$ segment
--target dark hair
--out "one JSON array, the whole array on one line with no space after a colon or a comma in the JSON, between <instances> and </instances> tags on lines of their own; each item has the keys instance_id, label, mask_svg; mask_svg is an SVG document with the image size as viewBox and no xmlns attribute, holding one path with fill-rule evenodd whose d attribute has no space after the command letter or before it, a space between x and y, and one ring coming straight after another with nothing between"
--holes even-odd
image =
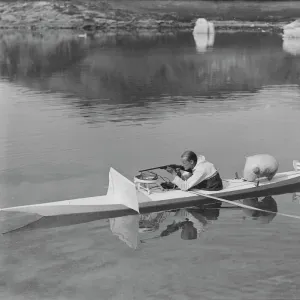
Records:
<instances>
[{"instance_id":1,"label":"dark hair","mask_svg":"<svg viewBox=\"0 0 300 300\"><path fill-rule=\"evenodd\" d=\"M197 160L197 155L192 151L185 151L181 156L181 158L186 158L188 161L193 160L196 164Z\"/></svg>"}]
</instances>

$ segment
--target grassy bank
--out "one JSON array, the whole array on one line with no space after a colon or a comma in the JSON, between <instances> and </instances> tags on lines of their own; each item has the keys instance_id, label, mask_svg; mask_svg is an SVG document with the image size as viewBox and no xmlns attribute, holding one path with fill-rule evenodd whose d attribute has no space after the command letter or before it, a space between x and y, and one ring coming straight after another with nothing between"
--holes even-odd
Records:
<instances>
[{"instance_id":1,"label":"grassy bank","mask_svg":"<svg viewBox=\"0 0 300 300\"><path fill-rule=\"evenodd\" d=\"M276 22L285 22L300 16L300 5L299 1L281 1L277 2L261 1L222 1L187 1L177 0L173 1L169 0L147 0L141 1L133 0L123 1L122 0L113 2L116 6L143 12L175 14L181 19L191 20L193 18L202 17L214 20L225 21L230 21L234 20L247 21Z\"/></svg>"},{"instance_id":2,"label":"grassy bank","mask_svg":"<svg viewBox=\"0 0 300 300\"><path fill-rule=\"evenodd\" d=\"M205 1L179 1L157 0L145 1L131 0L95 1L73 0L75 1L28 1L24 2L14 1L0 2L0 28L19 28L34 29L38 28L71 29L94 28L101 31L146 29L162 30L167 29L189 29L193 27L196 19L200 17L204 17L215 22L217 28L241 28L249 27L280 28L283 24L295 20L300 14L300 5L299 1L283 2L245 2L227 1L223 2Z\"/></svg>"}]
</instances>

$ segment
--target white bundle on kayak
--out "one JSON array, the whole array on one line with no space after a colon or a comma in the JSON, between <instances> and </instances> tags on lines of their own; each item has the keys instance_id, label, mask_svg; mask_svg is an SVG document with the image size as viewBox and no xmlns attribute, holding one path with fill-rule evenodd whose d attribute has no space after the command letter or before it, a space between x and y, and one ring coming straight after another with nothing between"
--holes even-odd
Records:
<instances>
[{"instance_id":1,"label":"white bundle on kayak","mask_svg":"<svg viewBox=\"0 0 300 300\"><path fill-rule=\"evenodd\" d=\"M246 157L246 161L243 174L244 179L248 181L252 182L261 177L267 177L269 181L270 180L274 177L278 170L279 164L276 159L272 156L268 154L257 154L257 155Z\"/></svg>"}]
</instances>

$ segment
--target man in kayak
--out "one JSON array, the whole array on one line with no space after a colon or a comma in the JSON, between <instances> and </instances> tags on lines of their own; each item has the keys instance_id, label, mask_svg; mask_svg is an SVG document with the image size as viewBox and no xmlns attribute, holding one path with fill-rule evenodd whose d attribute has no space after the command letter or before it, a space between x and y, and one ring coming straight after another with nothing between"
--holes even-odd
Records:
<instances>
[{"instance_id":1,"label":"man in kayak","mask_svg":"<svg viewBox=\"0 0 300 300\"><path fill-rule=\"evenodd\" d=\"M200 155L197 156L193 151L185 151L181 156L181 160L185 171L180 170L176 170L170 167L166 169L173 177L172 182L174 184L182 190L186 191L192 188L199 189L215 191L223 189L222 181L218 171L216 169L213 164L207 161L204 156Z\"/></svg>"}]
</instances>

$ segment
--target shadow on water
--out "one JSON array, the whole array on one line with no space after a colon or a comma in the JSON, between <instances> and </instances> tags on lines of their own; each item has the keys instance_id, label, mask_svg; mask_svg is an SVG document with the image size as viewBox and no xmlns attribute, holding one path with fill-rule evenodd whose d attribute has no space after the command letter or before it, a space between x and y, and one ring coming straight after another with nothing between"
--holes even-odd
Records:
<instances>
[{"instance_id":1,"label":"shadow on water","mask_svg":"<svg viewBox=\"0 0 300 300\"><path fill-rule=\"evenodd\" d=\"M95 115L100 114L103 105L108 106L106 113L110 114L109 107L122 106L128 108L148 107L158 103L163 98L172 104L185 105L180 96L188 96L197 101L202 97L224 100L237 92L257 92L265 85L288 84L299 84L300 63L297 59L283 50L282 39L279 35L248 33L217 33L210 45L202 51L197 51L197 42L191 33L182 33L166 35L124 36L97 36L85 39L65 34L19 34L1 34L0 39L0 72L1 76L23 85L46 92L60 92L66 95L64 101L86 118L97 122ZM208 43L206 40L198 43Z\"/></svg>"}]
</instances>

